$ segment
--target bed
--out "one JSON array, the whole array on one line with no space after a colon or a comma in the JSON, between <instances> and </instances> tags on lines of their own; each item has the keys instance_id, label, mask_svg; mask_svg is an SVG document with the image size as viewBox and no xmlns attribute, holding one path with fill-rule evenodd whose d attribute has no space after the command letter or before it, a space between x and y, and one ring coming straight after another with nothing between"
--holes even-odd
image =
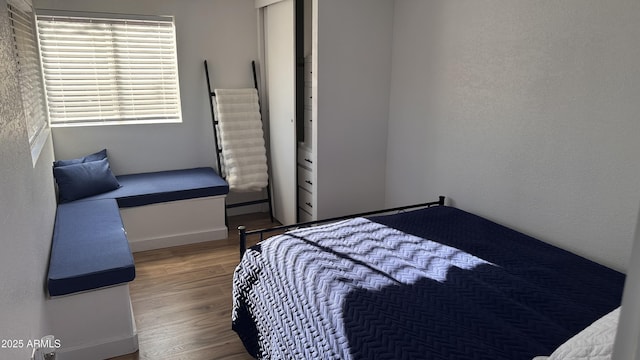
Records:
<instances>
[{"instance_id":1,"label":"bed","mask_svg":"<svg viewBox=\"0 0 640 360\"><path fill-rule=\"evenodd\" d=\"M232 326L251 355L260 359L530 359L540 355L550 355L562 344L597 320L619 307L624 283L623 274L478 216L453 207L440 205L388 215L352 218L318 226L295 229L260 242L246 251L234 273Z\"/></svg>"}]
</instances>

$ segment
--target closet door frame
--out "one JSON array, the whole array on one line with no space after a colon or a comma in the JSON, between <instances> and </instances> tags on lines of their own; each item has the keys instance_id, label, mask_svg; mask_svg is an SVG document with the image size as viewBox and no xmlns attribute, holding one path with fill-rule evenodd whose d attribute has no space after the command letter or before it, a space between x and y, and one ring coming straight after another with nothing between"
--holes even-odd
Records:
<instances>
[{"instance_id":1,"label":"closet door frame","mask_svg":"<svg viewBox=\"0 0 640 360\"><path fill-rule=\"evenodd\" d=\"M291 224L297 222L297 185L296 162L297 152L296 129L296 97L295 18L295 0L256 0L256 7L258 11L258 38L261 69L260 75L262 87L261 92L263 113L268 137L270 160L270 175L275 218L283 224ZM270 49L280 49L270 53ZM277 85L274 79L279 79Z\"/></svg>"}]
</instances>

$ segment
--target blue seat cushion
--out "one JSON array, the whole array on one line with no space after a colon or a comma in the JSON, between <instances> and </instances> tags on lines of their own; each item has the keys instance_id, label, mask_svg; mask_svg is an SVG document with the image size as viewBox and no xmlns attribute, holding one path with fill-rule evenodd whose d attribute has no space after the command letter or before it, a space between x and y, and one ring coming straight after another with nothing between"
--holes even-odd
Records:
<instances>
[{"instance_id":1,"label":"blue seat cushion","mask_svg":"<svg viewBox=\"0 0 640 360\"><path fill-rule=\"evenodd\" d=\"M112 191L82 199L81 201L100 199L116 199L120 207L132 207L165 202L228 194L230 185L223 179L210 167L197 168L123 175L116 177L121 187Z\"/></svg>"},{"instance_id":2,"label":"blue seat cushion","mask_svg":"<svg viewBox=\"0 0 640 360\"><path fill-rule=\"evenodd\" d=\"M133 257L124 230L117 203L114 199L102 199L91 201L77 201L58 205L57 210L48 275L48 289L51 296L64 295L129 282L135 278L135 269Z\"/></svg>"}]
</instances>

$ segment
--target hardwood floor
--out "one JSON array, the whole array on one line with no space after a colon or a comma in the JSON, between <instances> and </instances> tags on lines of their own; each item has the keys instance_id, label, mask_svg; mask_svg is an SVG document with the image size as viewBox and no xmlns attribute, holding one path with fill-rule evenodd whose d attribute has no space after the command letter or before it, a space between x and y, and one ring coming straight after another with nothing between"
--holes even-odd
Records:
<instances>
[{"instance_id":1,"label":"hardwood floor","mask_svg":"<svg viewBox=\"0 0 640 360\"><path fill-rule=\"evenodd\" d=\"M190 360L234 359L239 360L253 359L246 352L236 333L231 330L232 274L239 260L237 226L241 224L250 229L264 228L276 225L270 222L268 214L259 213L229 218L229 239L191 245L134 253L136 268L136 278L130 285L130 290L139 339L139 351L133 354L118 357L111 360L171 359Z\"/></svg>"}]
</instances>

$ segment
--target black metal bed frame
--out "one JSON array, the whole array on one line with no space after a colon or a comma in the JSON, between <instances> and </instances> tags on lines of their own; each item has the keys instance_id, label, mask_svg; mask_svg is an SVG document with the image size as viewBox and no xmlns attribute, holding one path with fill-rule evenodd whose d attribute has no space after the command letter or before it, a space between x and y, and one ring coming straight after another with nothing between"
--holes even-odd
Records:
<instances>
[{"instance_id":1,"label":"black metal bed frame","mask_svg":"<svg viewBox=\"0 0 640 360\"><path fill-rule=\"evenodd\" d=\"M221 155L223 150L218 141L218 131L217 126L219 123L215 116L213 98L216 92L212 91L207 60L204 60L204 65L208 90L211 114L213 126L213 130L215 145L216 158L217 162L218 174L226 180L226 176L224 176L222 170ZM266 198L262 199L225 205L225 224L228 224L228 218L226 209L259 204L268 203L270 217L272 222L274 221L271 197L270 182L268 179L266 187ZM255 61L251 61L253 80L255 89L259 92L257 78Z\"/></svg>"},{"instance_id":2,"label":"black metal bed frame","mask_svg":"<svg viewBox=\"0 0 640 360\"><path fill-rule=\"evenodd\" d=\"M267 228L247 231L245 226L238 226L240 251L240 258L241 260L246 250L246 241L248 236L259 234L259 241L263 241L265 234L284 230L285 231L301 228L353 218L401 211L416 208L439 206L445 206L445 196L439 196L439 200L430 202L404 206L385 209L353 214L321 220L307 222L303 222L289 225L283 225Z\"/></svg>"}]
</instances>

